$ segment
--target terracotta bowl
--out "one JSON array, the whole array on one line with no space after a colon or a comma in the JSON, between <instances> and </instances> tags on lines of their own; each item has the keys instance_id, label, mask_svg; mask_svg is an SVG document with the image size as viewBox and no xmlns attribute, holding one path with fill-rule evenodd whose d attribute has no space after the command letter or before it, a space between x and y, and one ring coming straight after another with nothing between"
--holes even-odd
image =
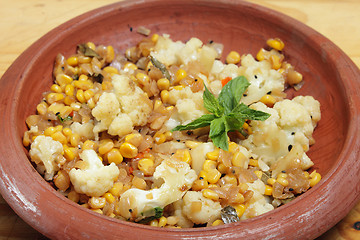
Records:
<instances>
[{"instance_id":1,"label":"terracotta bowl","mask_svg":"<svg viewBox=\"0 0 360 240\"><path fill-rule=\"evenodd\" d=\"M61 239L171 239L175 238L230 239L238 238L257 239L307 239L316 238L341 220L357 201L360 195L360 163L359 159L360 135L359 117L360 101L358 90L360 86L360 72L351 60L336 46L323 36L306 26L291 18L277 12L249 3L241 1L182 0L168 1L153 0L147 1L136 0L123 2L107 6L84 14L54 29L35 43L18 58L3 76L0 83L0 156L1 194L20 217L47 237ZM56 54L61 53L67 56L75 52L77 44L90 41L100 44L110 44L122 51L134 44L142 38L135 30L140 26L145 26L154 32L171 34L173 39L186 40L195 35L205 42L211 40L225 44L225 54L231 50L255 54L269 37L279 37L286 43L285 53L287 58L304 76L305 84L299 92L289 92L288 96L301 95L311 95L321 102L322 118L314 134L316 141L309 154L315 163L314 167L323 177L320 183L290 203L275 210L255 218L232 224L215 227L191 229L163 229L140 225L108 218L81 207L67 199L53 189L36 171L28 160L27 151L22 145L22 136L26 129L25 120L28 115L34 114L37 103L41 100L43 92L52 85L52 68Z\"/></svg>"}]
</instances>

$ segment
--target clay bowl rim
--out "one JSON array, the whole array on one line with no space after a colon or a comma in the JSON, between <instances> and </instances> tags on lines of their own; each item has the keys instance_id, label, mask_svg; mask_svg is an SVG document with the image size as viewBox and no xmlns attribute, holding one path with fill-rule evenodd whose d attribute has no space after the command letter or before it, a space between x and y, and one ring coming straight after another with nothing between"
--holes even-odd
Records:
<instances>
[{"instance_id":1,"label":"clay bowl rim","mask_svg":"<svg viewBox=\"0 0 360 240\"><path fill-rule=\"evenodd\" d=\"M261 221L268 219L275 219L282 212L296 204L305 198L309 199L320 192L325 194L316 200L319 204L328 197L324 189L332 188L337 183L346 188L347 184L332 181L337 174L347 174L350 170L354 175L355 171L349 164L348 158L354 159L360 154L350 150L356 146L360 146L360 141L356 134L351 134L351 130L359 129L358 108L360 101L352 82L344 77L342 84L346 85L345 92L349 105L350 123L347 134L348 137L339 156L338 160L318 185L292 202L275 210L255 218L246 220L233 225L226 225L204 229L169 230L157 229L146 226L115 220L92 212L86 209L81 209L78 205L63 197L44 181L34 170L30 164L21 168L31 175L28 179L38 181L45 192L49 192L57 200L76 212L85 212L85 216L91 216L111 225L122 225L120 231L126 229L126 231L143 229L150 237L161 233L165 235L158 237L208 237L217 236L217 231L228 232L222 238L231 238L238 228L252 224L257 226L261 226ZM139 0L116 3L93 10L74 18L51 31L33 44L15 61L2 77L1 84L10 79L18 79L19 89L12 88L12 96L18 96L25 83L26 77L29 70L28 67L35 63L41 56L45 49L49 48L71 31L71 27L86 24L87 21L97 19L120 8L130 7L143 2ZM293 26L298 32L305 32L308 36L313 35L325 43L322 47L327 51L331 49L341 54L341 58L336 61L330 57L336 67L347 65L347 76L352 76L360 81L359 69L354 64L341 50L319 33L296 20L270 9L250 3L221 0L216 3L230 6L234 5L249 8L253 8L260 12ZM50 225L44 222L35 222L28 209L31 205L31 199L17 191L21 188L16 181L6 174L6 170L1 163L0 167L1 179L5 182L1 186L1 193L4 198L15 211L20 216L28 223L41 232L48 236L56 237L52 229L47 229ZM359 198L359 193L351 193L347 190L347 196L353 197L350 203L342 207L344 213L334 218L326 229L322 224L316 226L322 226L320 233L324 232L341 219ZM0 111L11 114L1 120L0 123L7 121L15 122L15 115L11 109L17 109L16 103L5 99L1 99ZM11 138L7 143L21 152L12 158L24 158L22 143ZM4 129L0 136L4 137L7 134L15 134L19 132L15 125L8 129ZM330 207L333 202L328 202L313 210L324 217L319 211L324 210L326 206ZM310 226L303 229L303 236L315 236L314 230L310 230ZM38 53L30 58L26 54L35 49L39 49ZM306 220L314 223L314 216L304 216ZM252 230L254 234L258 234L266 228ZM27 66L20 66L20 62L24 60L28 62ZM152 0L145 2L157 4L162 1ZM271 228L279 223L275 223L266 227L271 232ZM281 237L280 233L272 231L273 236ZM285 225L291 216L281 220ZM214 2L203 0L196 2L205 3ZM2 153L6 150L2 145L0 149ZM344 70L339 69L339 72L345 74ZM192 0L183 2L196 3ZM59 30L61 34L55 35ZM310 212L308 208L306 213Z\"/></svg>"}]
</instances>

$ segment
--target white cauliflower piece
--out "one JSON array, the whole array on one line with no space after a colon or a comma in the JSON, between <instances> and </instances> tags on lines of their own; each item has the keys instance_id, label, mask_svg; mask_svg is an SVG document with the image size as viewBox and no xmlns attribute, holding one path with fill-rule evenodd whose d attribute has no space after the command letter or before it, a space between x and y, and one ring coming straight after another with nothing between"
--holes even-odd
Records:
<instances>
[{"instance_id":1,"label":"white cauliflower piece","mask_svg":"<svg viewBox=\"0 0 360 240\"><path fill-rule=\"evenodd\" d=\"M256 61L251 54L246 55L242 56L241 61L241 65L237 74L240 76L245 76L251 85L248 88L246 92L247 95L242 98L240 101L247 105L259 101L267 92L271 91L273 95L281 95L284 89L285 81L281 73L273 69L268 61Z\"/></svg>"},{"instance_id":2,"label":"white cauliflower piece","mask_svg":"<svg viewBox=\"0 0 360 240\"><path fill-rule=\"evenodd\" d=\"M120 105L115 94L113 93L104 92L100 97L99 100L96 105L92 110L92 115L105 126L108 127L120 111Z\"/></svg>"},{"instance_id":3,"label":"white cauliflower piece","mask_svg":"<svg viewBox=\"0 0 360 240\"><path fill-rule=\"evenodd\" d=\"M213 143L211 142L207 142L209 143L200 143L199 145L192 149L190 151L192 161L191 162L191 168L195 170L197 175L199 174L202 169L204 163L206 159L206 153L214 151L215 147Z\"/></svg>"},{"instance_id":4,"label":"white cauliflower piece","mask_svg":"<svg viewBox=\"0 0 360 240\"><path fill-rule=\"evenodd\" d=\"M320 105L319 101L315 100L312 96L297 96L291 100L300 104L307 110L311 117L314 128L319 120L320 122L321 116Z\"/></svg>"},{"instance_id":5,"label":"white cauliflower piece","mask_svg":"<svg viewBox=\"0 0 360 240\"><path fill-rule=\"evenodd\" d=\"M194 224L193 222L186 217L182 209L183 205L183 199L181 199L173 203L174 212L174 216L178 217L178 221L176 225L181 227L184 228L192 228Z\"/></svg>"},{"instance_id":6,"label":"white cauliflower piece","mask_svg":"<svg viewBox=\"0 0 360 240\"><path fill-rule=\"evenodd\" d=\"M73 133L79 134L79 135L84 137L88 139L93 139L94 137L94 131L93 133L94 124L91 122L83 123L75 122L70 125L70 129L71 129Z\"/></svg>"},{"instance_id":7,"label":"white cauliflower piece","mask_svg":"<svg viewBox=\"0 0 360 240\"><path fill-rule=\"evenodd\" d=\"M112 135L116 135L123 136L132 132L133 128L133 123L129 115L123 113L119 113L109 126L108 133Z\"/></svg>"},{"instance_id":8,"label":"white cauliflower piece","mask_svg":"<svg viewBox=\"0 0 360 240\"><path fill-rule=\"evenodd\" d=\"M265 213L274 209L273 205L269 203L269 199L265 196L264 197L265 189L265 184L259 179L252 183L248 183L249 189L253 191L254 193L253 197L249 200L249 205L242 216L241 216L240 220L244 220L246 219L255 217Z\"/></svg>"},{"instance_id":9,"label":"white cauliflower piece","mask_svg":"<svg viewBox=\"0 0 360 240\"><path fill-rule=\"evenodd\" d=\"M204 197L202 193L203 192L192 191L188 191L185 195L183 199L183 212L188 219L189 219L196 224L201 224L205 223L212 222L217 219L220 218L222 208L220 202L215 202L212 200ZM196 203L194 202L200 202L201 204L201 210L196 212L192 212L192 203Z\"/></svg>"},{"instance_id":10,"label":"white cauliflower piece","mask_svg":"<svg viewBox=\"0 0 360 240\"><path fill-rule=\"evenodd\" d=\"M175 54L178 52L183 48L184 48L185 44L180 41L174 42L169 38L169 35L162 35L164 36L159 36L159 38L154 48L154 51L150 53L153 57L162 63L168 66L172 65L177 64L179 60L177 55Z\"/></svg>"},{"instance_id":11,"label":"white cauliflower piece","mask_svg":"<svg viewBox=\"0 0 360 240\"><path fill-rule=\"evenodd\" d=\"M112 188L114 182L119 175L119 170L117 166L113 163L107 166L104 166L101 160L98 156L94 150L85 150L80 154L80 158L87 164L87 168L83 170L74 168L70 170L69 174L71 183L72 183L76 191L79 193L85 194L92 197L97 197L101 196L107 192L108 190Z\"/></svg>"},{"instance_id":12,"label":"white cauliflower piece","mask_svg":"<svg viewBox=\"0 0 360 240\"><path fill-rule=\"evenodd\" d=\"M192 61L199 59L199 53L198 51L201 47L203 43L202 42L202 41L197 38L191 38L190 40L186 42L185 46L176 54L181 64L186 64Z\"/></svg>"},{"instance_id":13,"label":"white cauliflower piece","mask_svg":"<svg viewBox=\"0 0 360 240\"><path fill-rule=\"evenodd\" d=\"M44 176L46 180L52 180L54 175L56 171L58 171L60 167L60 163L56 160L58 156L62 154L63 148L61 143L52 139L51 137L41 135L36 137L34 142L31 144L31 148L29 153L32 161L38 164L43 164L45 168L45 176Z\"/></svg>"},{"instance_id":14,"label":"white cauliflower piece","mask_svg":"<svg viewBox=\"0 0 360 240\"><path fill-rule=\"evenodd\" d=\"M112 83L114 88L113 90L121 106L121 112L127 114L131 119L134 126L141 126L146 124L149 116L152 110L152 103L145 92L132 81L128 76L124 75L114 75L112 78Z\"/></svg>"},{"instance_id":15,"label":"white cauliflower piece","mask_svg":"<svg viewBox=\"0 0 360 240\"><path fill-rule=\"evenodd\" d=\"M153 177L156 179L162 178L164 181L160 188L149 190L144 190L133 188L126 191L121 195L120 202L121 207L120 214L127 219L139 217L142 212L158 207L164 208L166 206L182 198L188 189L190 189L197 176L194 170L190 168L189 164L177 160L165 159L160 165L156 167Z\"/></svg>"}]
</instances>

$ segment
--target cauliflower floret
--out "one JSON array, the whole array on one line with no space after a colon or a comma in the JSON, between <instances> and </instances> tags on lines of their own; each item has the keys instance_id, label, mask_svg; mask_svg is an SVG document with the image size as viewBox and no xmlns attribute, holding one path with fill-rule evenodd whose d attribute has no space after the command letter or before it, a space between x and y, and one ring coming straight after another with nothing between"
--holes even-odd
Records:
<instances>
[{"instance_id":1,"label":"cauliflower floret","mask_svg":"<svg viewBox=\"0 0 360 240\"><path fill-rule=\"evenodd\" d=\"M133 128L133 123L131 119L128 114L119 113L109 126L108 133L112 135L116 135L123 136L132 132Z\"/></svg>"},{"instance_id":2,"label":"cauliflower floret","mask_svg":"<svg viewBox=\"0 0 360 240\"><path fill-rule=\"evenodd\" d=\"M84 137L88 139L93 139L94 137L94 133L93 131L94 125L92 122L82 123L82 124L78 122L75 122L70 125L70 129L71 129L73 133L79 134L79 135Z\"/></svg>"},{"instance_id":3,"label":"cauliflower floret","mask_svg":"<svg viewBox=\"0 0 360 240\"><path fill-rule=\"evenodd\" d=\"M211 142L207 142L209 143L202 143L190 150L191 158L192 159L191 164L192 169L194 169L198 175L202 169L204 163L206 159L206 153L214 151L215 147L213 143Z\"/></svg>"},{"instance_id":4,"label":"cauliflower floret","mask_svg":"<svg viewBox=\"0 0 360 240\"><path fill-rule=\"evenodd\" d=\"M126 113L130 118L134 126L141 126L146 124L149 116L152 110L152 103L145 92L132 81L128 76L124 75L114 75L112 78L112 83L114 88L113 90L121 106L122 113Z\"/></svg>"},{"instance_id":5,"label":"cauliflower floret","mask_svg":"<svg viewBox=\"0 0 360 240\"><path fill-rule=\"evenodd\" d=\"M193 227L194 223L186 217L182 209L183 205L183 199L181 199L173 203L174 212L174 216L178 217L178 221L176 225L179 226L183 228L189 228Z\"/></svg>"},{"instance_id":6,"label":"cauliflower floret","mask_svg":"<svg viewBox=\"0 0 360 240\"><path fill-rule=\"evenodd\" d=\"M156 179L162 178L164 181L160 188L149 190L144 190L133 188L128 190L123 193L120 199L120 214L127 219L139 217L144 211L157 207L163 208L168 205L182 198L188 189L190 189L197 176L194 170L190 168L189 164L177 160L165 159L160 165L156 167L153 177Z\"/></svg>"},{"instance_id":7,"label":"cauliflower floret","mask_svg":"<svg viewBox=\"0 0 360 240\"><path fill-rule=\"evenodd\" d=\"M104 166L101 160L98 156L94 150L85 150L80 154L80 158L87 164L87 168L83 170L74 168L70 170L69 175L76 192L84 194L95 197L101 196L107 192L108 190L112 188L114 182L119 175L119 170L115 163L112 163L108 166Z\"/></svg>"},{"instance_id":8,"label":"cauliflower floret","mask_svg":"<svg viewBox=\"0 0 360 240\"><path fill-rule=\"evenodd\" d=\"M300 104L307 110L311 117L314 128L319 120L320 121L321 118L320 105L319 101L315 100L312 96L297 96L291 100Z\"/></svg>"},{"instance_id":9,"label":"cauliflower floret","mask_svg":"<svg viewBox=\"0 0 360 240\"><path fill-rule=\"evenodd\" d=\"M284 85L285 81L282 75L277 71L271 68L270 62L264 61L259 62L254 59L252 55L248 54L241 57L241 65L237 74L240 76L245 76L251 85L250 85L246 91L247 95L242 98L240 101L247 105L259 101L267 92L271 91L275 95L281 95L284 89Z\"/></svg>"},{"instance_id":10,"label":"cauliflower floret","mask_svg":"<svg viewBox=\"0 0 360 240\"><path fill-rule=\"evenodd\" d=\"M185 46L176 54L181 64L186 64L191 61L199 59L199 54L198 49L200 49L203 43L202 42L202 41L197 38L191 38L190 40L186 42Z\"/></svg>"},{"instance_id":11,"label":"cauliflower floret","mask_svg":"<svg viewBox=\"0 0 360 240\"><path fill-rule=\"evenodd\" d=\"M36 137L34 142L31 144L31 148L29 153L32 161L38 164L42 163L45 168L45 180L52 180L55 172L59 170L60 164L57 160L57 157L62 154L63 148L62 144L59 142L54 140L50 137L41 135Z\"/></svg>"},{"instance_id":12,"label":"cauliflower floret","mask_svg":"<svg viewBox=\"0 0 360 240\"><path fill-rule=\"evenodd\" d=\"M97 119L95 120L101 121L101 123L107 127L110 126L111 123L120 111L120 105L115 94L113 93L104 92L100 97L99 100L96 105L93 109L92 111L92 115Z\"/></svg>"},{"instance_id":13,"label":"cauliflower floret","mask_svg":"<svg viewBox=\"0 0 360 240\"><path fill-rule=\"evenodd\" d=\"M252 183L248 183L249 189L253 191L253 197L249 200L249 205L242 216L241 216L240 220L244 220L246 219L255 217L265 213L274 209L273 205L269 203L269 199L265 196L264 197L265 189L265 184L259 179Z\"/></svg>"},{"instance_id":14,"label":"cauliflower floret","mask_svg":"<svg viewBox=\"0 0 360 240\"><path fill-rule=\"evenodd\" d=\"M153 57L162 63L168 66L176 64L178 64L178 58L175 53L179 52L182 48L184 48L185 44L180 41L173 42L169 37L169 35L162 35L164 36L159 36L159 38L154 48L154 50L151 54Z\"/></svg>"},{"instance_id":15,"label":"cauliflower floret","mask_svg":"<svg viewBox=\"0 0 360 240\"><path fill-rule=\"evenodd\" d=\"M220 218L221 212L221 208L220 202L215 202L210 199L204 197L202 193L200 192L192 191L188 191L185 195L183 199L183 212L188 219L189 219L196 224L201 224L205 223L212 222L217 219ZM200 202L201 204L201 210L196 212L192 211L192 204L196 202Z\"/></svg>"}]
</instances>

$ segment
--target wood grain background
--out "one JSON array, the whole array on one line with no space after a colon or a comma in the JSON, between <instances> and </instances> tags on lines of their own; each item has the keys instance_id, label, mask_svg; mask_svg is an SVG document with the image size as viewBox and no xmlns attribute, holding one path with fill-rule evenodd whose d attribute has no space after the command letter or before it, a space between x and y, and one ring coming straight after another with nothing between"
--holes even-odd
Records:
<instances>
[{"instance_id":1,"label":"wood grain background","mask_svg":"<svg viewBox=\"0 0 360 240\"><path fill-rule=\"evenodd\" d=\"M72 18L85 12L117 1L111 0L0 0L0 77L17 57L28 47L39 38L55 27ZM306 24L319 32L328 38L341 48L355 63L360 68L360 0L250 0L253 2L273 9L286 14ZM14 213L0 195L0 239L9 239L13 240L28 239L47 239L28 225ZM321 237L321 239L360 239L360 230L354 229L354 224L360 221L360 202L343 220Z\"/></svg>"}]
</instances>

